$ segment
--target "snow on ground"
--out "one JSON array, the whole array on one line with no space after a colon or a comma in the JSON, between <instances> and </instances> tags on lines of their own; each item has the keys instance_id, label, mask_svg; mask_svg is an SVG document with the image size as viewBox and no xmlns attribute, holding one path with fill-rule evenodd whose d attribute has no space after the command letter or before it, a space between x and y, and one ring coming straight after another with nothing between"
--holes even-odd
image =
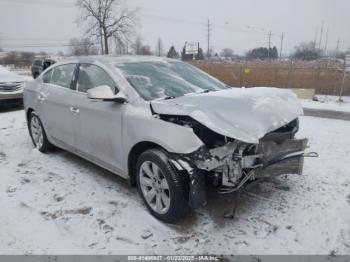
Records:
<instances>
[{"instance_id":1,"label":"snow on ground","mask_svg":"<svg viewBox=\"0 0 350 262\"><path fill-rule=\"evenodd\" d=\"M350 122L335 120L306 117L301 118L301 131L299 136L310 137L310 150L319 152L320 158L306 158L304 176L290 176L281 178L274 182L268 182L248 188L246 193L242 193L235 220L223 218L223 214L231 208L234 202L232 196L222 196L214 192L209 192L210 199L207 207L192 213L188 218L176 225L168 225L158 221L148 213L136 191L120 178L69 153L59 150L46 154L41 154L33 147L28 135L23 111L0 113L0 254L205 254L350 254L350 158Z\"/></svg>"},{"instance_id":2,"label":"snow on ground","mask_svg":"<svg viewBox=\"0 0 350 262\"><path fill-rule=\"evenodd\" d=\"M315 96L317 97L319 101L314 101L310 99L302 99L301 102L303 108L314 109L328 110L335 111L350 112L350 97L342 97L343 102L339 103L338 101L339 97L337 96L332 96L319 95Z\"/></svg>"}]
</instances>

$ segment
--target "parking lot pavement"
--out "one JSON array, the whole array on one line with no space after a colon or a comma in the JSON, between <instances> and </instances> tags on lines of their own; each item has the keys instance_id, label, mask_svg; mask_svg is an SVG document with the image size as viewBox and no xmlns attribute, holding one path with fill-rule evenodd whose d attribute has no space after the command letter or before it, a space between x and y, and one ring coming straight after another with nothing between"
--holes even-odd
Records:
<instances>
[{"instance_id":1,"label":"parking lot pavement","mask_svg":"<svg viewBox=\"0 0 350 262\"><path fill-rule=\"evenodd\" d=\"M348 173L350 166L348 159L350 152L350 125L346 121L309 117L302 117L300 121L300 132L297 136L309 138L310 151L317 151L321 157L305 159L304 176L285 176L273 181L248 187L241 195L235 219L225 219L224 214L232 209L234 199L232 195L221 196L211 189L208 193L208 205L204 208L191 213L188 218L175 225L169 225L159 222L148 213L135 189L129 187L125 181L112 174L69 153L58 149L48 154L40 154L33 146L29 138L23 110L0 112L0 250L2 254L176 254L323 254L350 254L350 180Z\"/></svg>"}]
</instances>

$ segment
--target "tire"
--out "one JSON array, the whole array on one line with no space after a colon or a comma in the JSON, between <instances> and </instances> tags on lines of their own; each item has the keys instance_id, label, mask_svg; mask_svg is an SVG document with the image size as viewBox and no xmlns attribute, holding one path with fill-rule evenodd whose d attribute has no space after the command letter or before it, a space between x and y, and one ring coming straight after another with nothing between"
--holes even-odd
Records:
<instances>
[{"instance_id":1,"label":"tire","mask_svg":"<svg viewBox=\"0 0 350 262\"><path fill-rule=\"evenodd\" d=\"M45 153L49 151L53 147L48 140L44 128L40 119L36 113L35 112L31 112L29 116L28 123L28 127L31 138L34 145L40 152Z\"/></svg>"},{"instance_id":2,"label":"tire","mask_svg":"<svg viewBox=\"0 0 350 262\"><path fill-rule=\"evenodd\" d=\"M158 149L150 149L141 154L137 162L136 173L136 179L139 192L143 200L151 214L158 219L168 223L175 222L186 215L189 209L188 204L188 187L189 189L188 179L186 175L178 173L169 162L167 153L165 151Z\"/></svg>"}]
</instances>

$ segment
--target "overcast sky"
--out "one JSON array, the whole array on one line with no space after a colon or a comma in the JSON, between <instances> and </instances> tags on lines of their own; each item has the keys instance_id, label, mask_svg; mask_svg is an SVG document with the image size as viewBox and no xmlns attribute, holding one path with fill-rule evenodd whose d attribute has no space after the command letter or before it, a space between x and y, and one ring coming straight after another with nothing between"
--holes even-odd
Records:
<instances>
[{"instance_id":1,"label":"overcast sky","mask_svg":"<svg viewBox=\"0 0 350 262\"><path fill-rule=\"evenodd\" d=\"M280 34L285 33L284 54L292 51L295 45L302 41L313 41L317 29L319 41L321 24L324 20L324 28L322 49L325 45L326 33L329 29L328 44L328 49L335 49L339 37L341 50L349 49L350 43L350 0L344 0L214 0L127 0L127 5L132 8L139 7L140 26L136 30L142 37L145 43L154 48L158 37L162 38L165 48L168 49L170 45L175 45L177 49L181 48L185 41L199 41L205 51L207 47L206 34L206 23L209 18L212 25L211 38L211 46L219 52L223 47L230 47L239 55L254 47L268 45L268 31L272 31L272 45L280 47ZM6 50L47 51L52 52L62 51L67 52L67 47L62 46L68 43L70 38L83 36L84 29L75 22L78 16L78 11L74 4L76 0L0 0L0 45Z\"/></svg>"}]
</instances>

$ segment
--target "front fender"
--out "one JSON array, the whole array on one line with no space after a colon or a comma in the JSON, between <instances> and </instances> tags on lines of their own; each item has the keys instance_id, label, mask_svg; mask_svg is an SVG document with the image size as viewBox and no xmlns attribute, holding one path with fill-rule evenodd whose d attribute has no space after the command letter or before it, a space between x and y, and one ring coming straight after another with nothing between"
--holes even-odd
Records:
<instances>
[{"instance_id":1,"label":"front fender","mask_svg":"<svg viewBox=\"0 0 350 262\"><path fill-rule=\"evenodd\" d=\"M125 154L124 162L127 167L128 156L133 146L141 142L151 142L160 146L169 152L181 154L188 154L197 150L205 144L197 137L191 128L177 125L160 119L153 115L149 107L140 106L126 105L123 120L123 146Z\"/></svg>"},{"instance_id":2,"label":"front fender","mask_svg":"<svg viewBox=\"0 0 350 262\"><path fill-rule=\"evenodd\" d=\"M197 137L191 128L174 124L169 122L164 121L154 116L151 112L149 108L127 106L124 116L123 123L124 128L123 137L125 149L129 150L136 144L140 142L152 142L161 146L169 152L173 153L186 154L193 152L203 146L203 142Z\"/></svg>"}]
</instances>

